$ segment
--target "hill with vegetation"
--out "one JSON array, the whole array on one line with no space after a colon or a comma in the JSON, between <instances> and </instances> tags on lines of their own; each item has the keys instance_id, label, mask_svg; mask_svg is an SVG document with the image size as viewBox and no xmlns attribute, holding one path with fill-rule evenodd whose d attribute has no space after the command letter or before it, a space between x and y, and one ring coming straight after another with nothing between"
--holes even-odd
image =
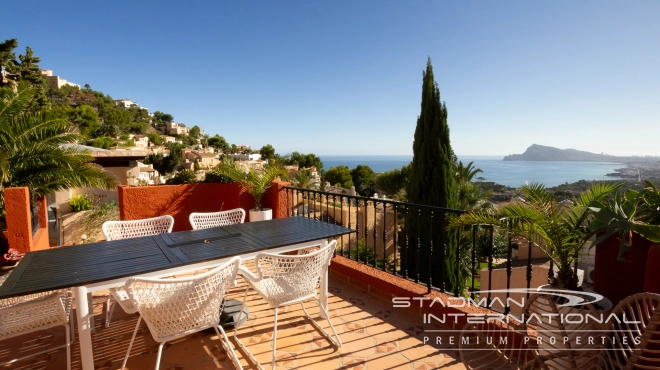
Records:
<instances>
[{"instance_id":1,"label":"hill with vegetation","mask_svg":"<svg viewBox=\"0 0 660 370\"><path fill-rule=\"evenodd\" d=\"M599 154L573 149L560 149L548 146L533 144L522 154L513 154L504 157L503 161L573 161L596 162L605 162L626 163L646 161L660 161L660 157L623 157Z\"/></svg>"}]
</instances>

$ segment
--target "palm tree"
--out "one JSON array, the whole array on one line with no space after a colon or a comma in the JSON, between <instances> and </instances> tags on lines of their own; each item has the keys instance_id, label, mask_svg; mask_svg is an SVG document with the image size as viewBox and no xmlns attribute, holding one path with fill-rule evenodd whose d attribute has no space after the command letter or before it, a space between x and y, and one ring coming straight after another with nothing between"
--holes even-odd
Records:
<instances>
[{"instance_id":1,"label":"palm tree","mask_svg":"<svg viewBox=\"0 0 660 370\"><path fill-rule=\"evenodd\" d=\"M236 165L233 160L225 158L218 166L218 172L228 177L250 193L255 198L255 211L262 211L263 207L261 201L264 194L270 187L274 180L280 177L287 178L287 172L281 167L274 165L267 165L262 172L258 172L251 168L249 168L245 171Z\"/></svg>"},{"instance_id":2,"label":"palm tree","mask_svg":"<svg viewBox=\"0 0 660 370\"><path fill-rule=\"evenodd\" d=\"M503 206L497 214L486 211L475 211L464 214L451 220L448 229L461 228L472 225L492 225L507 230L510 234L522 236L530 240L530 245L536 245L554 262L558 270L557 276L551 281L552 285L559 288L576 289L578 281L576 272L572 268L572 264L578 259L578 253L589 237L586 221L590 214L589 206L601 201L618 188L618 185L611 185L596 184L579 196L575 203L568 205L563 204L554 199L553 194L541 184L535 183L522 187L521 191L528 200L521 202L515 202Z\"/></svg>"},{"instance_id":3,"label":"palm tree","mask_svg":"<svg viewBox=\"0 0 660 370\"><path fill-rule=\"evenodd\" d=\"M10 187L29 187L30 191L40 197L55 191L77 187L96 187L106 189L113 189L118 184L115 176L90 162L94 159L87 150L74 145L66 145L77 142L81 137L72 123L64 119L54 117L49 111L30 112L29 108L38 90L23 82L17 86L16 91L9 87L0 87L0 222L4 228L5 217L4 200L4 189Z\"/></svg>"},{"instance_id":4,"label":"palm tree","mask_svg":"<svg viewBox=\"0 0 660 370\"><path fill-rule=\"evenodd\" d=\"M308 170L301 170L296 173L296 174L292 180L293 183L296 187L304 189L310 189L312 185L311 180L311 178Z\"/></svg>"},{"instance_id":5,"label":"palm tree","mask_svg":"<svg viewBox=\"0 0 660 370\"><path fill-rule=\"evenodd\" d=\"M464 182L471 182L476 175L483 172L480 168L474 167L473 162L469 162L466 166L463 165L462 161L460 161L456 164L455 162L456 179L457 183Z\"/></svg>"}]
</instances>

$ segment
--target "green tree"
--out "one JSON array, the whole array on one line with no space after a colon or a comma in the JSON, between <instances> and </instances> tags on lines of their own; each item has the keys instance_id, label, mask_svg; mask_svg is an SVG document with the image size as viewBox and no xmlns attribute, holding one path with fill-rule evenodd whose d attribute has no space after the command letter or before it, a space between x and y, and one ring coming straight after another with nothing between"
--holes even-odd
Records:
<instances>
[{"instance_id":1,"label":"green tree","mask_svg":"<svg viewBox=\"0 0 660 370\"><path fill-rule=\"evenodd\" d=\"M25 186L40 197L52 192L75 187L95 187L112 190L117 184L117 179L110 173L90 162L94 159L87 150L74 146L65 146L65 144L78 141L81 137L72 123L66 120L52 116L46 109L34 113L28 107L38 90L25 82L19 82L16 91L7 86L0 88L0 219L3 224L5 219L4 196L4 188Z\"/></svg>"},{"instance_id":2,"label":"green tree","mask_svg":"<svg viewBox=\"0 0 660 370\"><path fill-rule=\"evenodd\" d=\"M264 160L271 160L273 159L275 154L275 150L272 145L268 144L267 144L260 149L261 159Z\"/></svg>"},{"instance_id":3,"label":"green tree","mask_svg":"<svg viewBox=\"0 0 660 370\"><path fill-rule=\"evenodd\" d=\"M473 162L469 162L467 165L463 165L462 161L458 161L455 168L456 180L457 183L464 182L472 182L475 176L479 173L484 172L480 168L476 168L473 164Z\"/></svg>"},{"instance_id":4,"label":"green tree","mask_svg":"<svg viewBox=\"0 0 660 370\"><path fill-rule=\"evenodd\" d=\"M116 144L114 140L112 138L108 137L99 137L87 143L90 145L94 147L105 149L109 149Z\"/></svg>"},{"instance_id":5,"label":"green tree","mask_svg":"<svg viewBox=\"0 0 660 370\"><path fill-rule=\"evenodd\" d=\"M28 104L28 108L36 112L41 110L50 106L50 102L45 93L44 85L45 81L38 63L40 63L40 58L34 55L33 49L28 46L25 54L20 54L18 60L9 61L5 69L5 77L15 83L25 81L34 87L35 91L32 97L32 101ZM10 45L14 44L10 42Z\"/></svg>"},{"instance_id":6,"label":"green tree","mask_svg":"<svg viewBox=\"0 0 660 370\"><path fill-rule=\"evenodd\" d=\"M9 39L0 43L0 70L4 71L8 68L10 68L9 65L15 62L16 55L15 54L14 49L18 47L18 43L17 39ZM0 78L0 86L5 86L6 84Z\"/></svg>"},{"instance_id":7,"label":"green tree","mask_svg":"<svg viewBox=\"0 0 660 370\"><path fill-rule=\"evenodd\" d=\"M208 138L208 145L211 147L215 148L216 150L220 150L224 153L228 152L230 149L230 147L226 140L223 137L216 134L212 137Z\"/></svg>"},{"instance_id":8,"label":"green tree","mask_svg":"<svg viewBox=\"0 0 660 370\"><path fill-rule=\"evenodd\" d=\"M196 175L193 171L188 169L184 169L171 178L166 181L166 184L170 185L185 184L192 184L197 182Z\"/></svg>"},{"instance_id":9,"label":"green tree","mask_svg":"<svg viewBox=\"0 0 660 370\"><path fill-rule=\"evenodd\" d=\"M148 139L151 144L159 146L158 145L163 145L164 140L162 137L162 136L155 132L153 132L148 135Z\"/></svg>"},{"instance_id":10,"label":"green tree","mask_svg":"<svg viewBox=\"0 0 660 370\"><path fill-rule=\"evenodd\" d=\"M311 179L309 171L305 170L299 170L294 176L292 180L293 185L298 188L306 189L310 189L312 186Z\"/></svg>"},{"instance_id":11,"label":"green tree","mask_svg":"<svg viewBox=\"0 0 660 370\"><path fill-rule=\"evenodd\" d=\"M375 173L369 166L365 165L359 165L350 171L352 180L357 192L364 196L371 196L372 190L371 191L372 185L375 185Z\"/></svg>"},{"instance_id":12,"label":"green tree","mask_svg":"<svg viewBox=\"0 0 660 370\"><path fill-rule=\"evenodd\" d=\"M113 124L105 124L100 127L101 128L97 131L96 136L116 137L120 135L120 130L118 126Z\"/></svg>"},{"instance_id":13,"label":"green tree","mask_svg":"<svg viewBox=\"0 0 660 370\"><path fill-rule=\"evenodd\" d=\"M75 124L79 130L82 135L88 137L95 132L100 128L100 124L98 119L98 115L91 106L83 104L77 107L70 112L69 116L69 120Z\"/></svg>"},{"instance_id":14,"label":"green tree","mask_svg":"<svg viewBox=\"0 0 660 370\"><path fill-rule=\"evenodd\" d=\"M298 152L293 152L289 160L290 164L298 164L299 168L303 168L316 167L320 171L323 167L323 163L319 157L312 153L308 154L302 154Z\"/></svg>"},{"instance_id":15,"label":"green tree","mask_svg":"<svg viewBox=\"0 0 660 370\"><path fill-rule=\"evenodd\" d=\"M159 122L159 123L172 122L174 121L173 117L171 114L165 113L159 111L155 111L157 112L154 112L153 120Z\"/></svg>"},{"instance_id":16,"label":"green tree","mask_svg":"<svg viewBox=\"0 0 660 370\"><path fill-rule=\"evenodd\" d=\"M407 200L412 203L455 209L458 203L453 164L453 153L450 143L446 105L440 101L440 91L434 78L432 65L429 57L423 77L421 110L414 135L413 158L407 189ZM405 227L410 240L421 240L419 254L422 259L432 258L431 263L435 266L432 276L428 276L426 269L417 272L424 282L430 279L435 286L439 286L443 279L442 269L446 271L445 287L461 294L464 287L466 276L461 276L461 268L455 264L458 251L458 243L454 232L444 233L444 225L430 225L431 219L429 212L424 210L419 218L410 215ZM402 256L409 271L416 271L415 248L406 248L407 254ZM437 246L446 246L446 265L442 266L442 254ZM431 243L436 247L432 254L430 250ZM434 217L443 223L444 217Z\"/></svg>"},{"instance_id":17,"label":"green tree","mask_svg":"<svg viewBox=\"0 0 660 370\"><path fill-rule=\"evenodd\" d=\"M195 158L193 165L194 171L198 171L202 169L201 168L199 162L197 158Z\"/></svg>"},{"instance_id":18,"label":"green tree","mask_svg":"<svg viewBox=\"0 0 660 370\"><path fill-rule=\"evenodd\" d=\"M402 166L401 169L395 169L379 174L376 179L376 185L378 189L386 194L394 196L401 193L407 186L408 182L408 177L411 165L412 164L407 164L409 165Z\"/></svg>"},{"instance_id":19,"label":"green tree","mask_svg":"<svg viewBox=\"0 0 660 370\"><path fill-rule=\"evenodd\" d=\"M350 169L346 166L341 165L339 166L330 168L323 174L322 181L323 183L328 182L332 185L336 185L338 184L343 188L349 189L354 186L352 178Z\"/></svg>"},{"instance_id":20,"label":"green tree","mask_svg":"<svg viewBox=\"0 0 660 370\"><path fill-rule=\"evenodd\" d=\"M196 140L196 139L200 138L200 132L201 132L200 128L196 125L189 129L188 136L192 137L191 138Z\"/></svg>"}]
</instances>

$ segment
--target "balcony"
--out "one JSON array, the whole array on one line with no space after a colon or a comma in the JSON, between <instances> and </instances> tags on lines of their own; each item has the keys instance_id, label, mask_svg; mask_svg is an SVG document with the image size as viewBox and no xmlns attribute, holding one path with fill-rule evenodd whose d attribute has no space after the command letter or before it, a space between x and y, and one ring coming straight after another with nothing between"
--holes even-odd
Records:
<instances>
[{"instance_id":1,"label":"balcony","mask_svg":"<svg viewBox=\"0 0 660 370\"><path fill-rule=\"evenodd\" d=\"M332 273L329 282L329 313L343 345L336 350L307 320L298 304L281 309L279 316L276 369L464 369L457 351L437 348L423 343L424 330L445 330L439 325L423 325L422 316L404 308L394 308L392 302L345 281L341 273ZM108 296L100 294L95 296L95 332L93 336L96 369L112 370L120 368L138 317L125 314L118 306L114 311L110 327L104 328L105 312L103 303ZM160 369L192 370L211 369L235 369L214 334L198 334L166 344ZM266 369L270 368L274 312L259 296L252 292L248 295L247 305L250 309L250 319L237 330L240 340ZM0 362L26 354L38 347L63 343L64 329L60 327L0 342ZM157 344L153 340L144 322L139 331L126 369L152 369L156 361ZM1 368L6 369L34 370L39 369L58 370L66 368L66 351L62 349ZM237 287L232 289L229 298L242 299L245 286L240 278ZM72 369L80 369L78 342L72 346ZM245 369L258 368L238 349L237 354ZM329 329L326 320L317 320L321 326ZM314 315L315 309L311 303L305 306Z\"/></svg>"},{"instance_id":2,"label":"balcony","mask_svg":"<svg viewBox=\"0 0 660 370\"><path fill-rule=\"evenodd\" d=\"M457 335L466 321L424 325L424 314L461 313L461 309L420 306L414 300L411 308L395 308L392 297L410 297L448 302L456 297L505 301L509 298L520 302L522 293L482 293L478 291L514 288L534 288L545 283L553 273L552 266L524 241L509 240L507 245L495 255L491 230L468 230L487 236L486 255L479 256L476 244L470 243L453 259L470 267L462 292L452 285L450 276L458 272L447 269L446 233L403 232L420 221L431 220L432 230L442 230L447 214L461 212L406 203L297 189L278 184L265 195L265 205L273 208L275 218L299 216L340 224L358 231L353 235L340 238L336 255L330 267L329 304L331 319L344 345L336 350L305 320L299 306L281 310L278 334L277 368L286 369L322 368L349 369L464 369L458 353L459 343L448 343L452 332L438 333L433 330L452 331ZM122 219L137 219L169 214L175 218L174 231L186 230L190 212L236 208L250 209L255 204L233 184L195 184L191 185L119 188ZM624 263L616 261L617 243L599 246L595 261L598 266L593 284L615 304L633 293L659 291L656 265L660 260L660 247L636 244ZM103 295L98 295L95 310L96 332L93 338L96 369L119 369L138 317L116 310L110 328L104 328ZM161 369L234 369L213 334L198 335L165 345ZM252 316L239 330L239 337L266 369L270 365L273 311L253 293L248 302ZM44 345L61 342L64 331L54 330L0 343L0 363ZM140 330L127 369L151 369L156 361L156 345L145 326ZM3 368L10 369L60 369L65 367L65 350L61 350ZM462 312L486 314L499 313L520 315L519 308L489 306L491 310L481 307ZM80 368L78 347L75 342L72 353L73 368ZM231 291L230 298L241 299L243 290L241 279L238 286ZM241 351L236 351L245 368L256 368ZM38 243L30 241L29 251ZM442 344L433 343L442 338ZM426 336L432 339L425 344Z\"/></svg>"}]
</instances>

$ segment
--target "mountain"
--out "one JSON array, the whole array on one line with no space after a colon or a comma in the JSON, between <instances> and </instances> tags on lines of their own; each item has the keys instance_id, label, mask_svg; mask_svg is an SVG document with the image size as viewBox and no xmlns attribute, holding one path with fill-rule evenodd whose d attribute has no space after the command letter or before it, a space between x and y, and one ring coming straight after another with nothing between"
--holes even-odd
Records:
<instances>
[{"instance_id":1,"label":"mountain","mask_svg":"<svg viewBox=\"0 0 660 370\"><path fill-rule=\"evenodd\" d=\"M621 157L594 153L572 149L560 149L548 146L533 144L522 154L514 154L504 157L503 161L573 161L596 162L618 162L616 163L651 160L658 161L659 157Z\"/></svg>"}]
</instances>

